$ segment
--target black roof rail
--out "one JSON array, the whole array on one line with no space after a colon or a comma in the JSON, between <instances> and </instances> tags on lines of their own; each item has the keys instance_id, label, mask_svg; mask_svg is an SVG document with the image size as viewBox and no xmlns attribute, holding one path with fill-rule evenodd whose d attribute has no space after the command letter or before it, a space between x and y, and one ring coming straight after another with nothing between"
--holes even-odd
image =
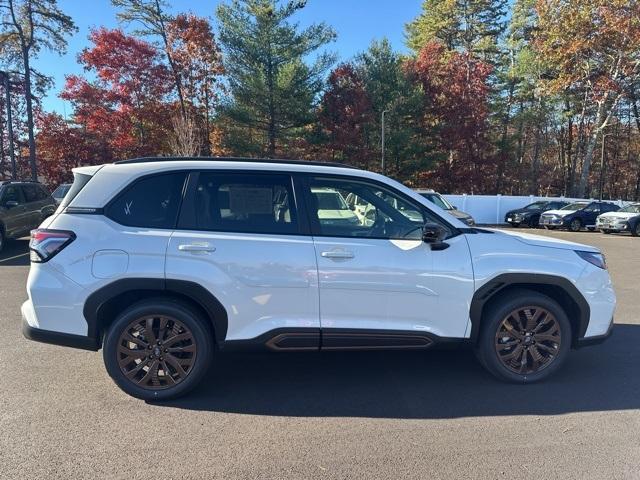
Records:
<instances>
[{"instance_id":1,"label":"black roof rail","mask_svg":"<svg viewBox=\"0 0 640 480\"><path fill-rule=\"evenodd\" d=\"M112 163L117 164L125 164L148 163L171 161L200 161L207 162L224 161L235 162L258 163L267 163L297 165L326 166L353 169L359 169L356 167L334 162L314 161L300 160L278 159L255 158L241 157L143 157L133 159L116 161Z\"/></svg>"},{"instance_id":2,"label":"black roof rail","mask_svg":"<svg viewBox=\"0 0 640 480\"><path fill-rule=\"evenodd\" d=\"M38 184L42 183L36 180L3 180L5 181L0 181L0 185L16 184L27 183L34 183Z\"/></svg>"}]
</instances>

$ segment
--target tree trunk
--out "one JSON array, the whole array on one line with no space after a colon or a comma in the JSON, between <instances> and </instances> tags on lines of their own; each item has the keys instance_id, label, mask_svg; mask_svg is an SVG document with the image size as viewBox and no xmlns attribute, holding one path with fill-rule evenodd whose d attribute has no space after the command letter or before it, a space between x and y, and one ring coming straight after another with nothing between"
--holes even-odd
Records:
<instances>
[{"instance_id":1,"label":"tree trunk","mask_svg":"<svg viewBox=\"0 0 640 480\"><path fill-rule=\"evenodd\" d=\"M29 163L31 171L31 178L33 181L37 181L36 148L34 133L34 127L33 112L31 88L31 82L29 52L28 48L23 44L22 49L22 53L24 65L24 80L28 133L29 157Z\"/></svg>"}]
</instances>

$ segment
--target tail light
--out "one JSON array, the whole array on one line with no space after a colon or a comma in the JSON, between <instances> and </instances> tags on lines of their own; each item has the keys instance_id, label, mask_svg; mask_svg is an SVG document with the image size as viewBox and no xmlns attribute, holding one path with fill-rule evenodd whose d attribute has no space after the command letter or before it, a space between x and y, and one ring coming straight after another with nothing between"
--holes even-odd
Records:
<instances>
[{"instance_id":1,"label":"tail light","mask_svg":"<svg viewBox=\"0 0 640 480\"><path fill-rule=\"evenodd\" d=\"M73 241L77 237L74 233L70 231L42 229L31 230L31 239L29 244L30 256L31 262L40 263L48 261Z\"/></svg>"}]
</instances>

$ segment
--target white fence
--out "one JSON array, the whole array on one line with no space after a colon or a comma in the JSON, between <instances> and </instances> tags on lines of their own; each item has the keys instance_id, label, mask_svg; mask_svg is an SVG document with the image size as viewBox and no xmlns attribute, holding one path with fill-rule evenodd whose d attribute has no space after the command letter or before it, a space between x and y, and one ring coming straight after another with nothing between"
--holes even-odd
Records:
<instances>
[{"instance_id":1,"label":"white fence","mask_svg":"<svg viewBox=\"0 0 640 480\"><path fill-rule=\"evenodd\" d=\"M509 210L520 208L539 200L563 200L568 201L585 200L565 197L558 197L518 196L488 195L443 195L449 202L460 210L470 214L478 224L503 224L505 215ZM623 206L628 202L622 200L612 201L611 202Z\"/></svg>"}]
</instances>

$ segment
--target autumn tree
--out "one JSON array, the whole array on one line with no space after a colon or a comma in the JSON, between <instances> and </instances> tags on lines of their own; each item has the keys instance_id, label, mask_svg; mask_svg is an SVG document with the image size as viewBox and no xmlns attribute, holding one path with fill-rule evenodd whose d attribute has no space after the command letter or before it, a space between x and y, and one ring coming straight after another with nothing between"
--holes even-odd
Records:
<instances>
[{"instance_id":1,"label":"autumn tree","mask_svg":"<svg viewBox=\"0 0 640 480\"><path fill-rule=\"evenodd\" d=\"M61 54L66 51L67 44L66 37L77 31L73 20L59 9L56 0L0 0L0 35L3 44L14 44L20 54L24 79L29 157L32 179L37 181L36 150L34 127L34 113L32 89L33 84L31 62L34 56L44 48Z\"/></svg>"},{"instance_id":2,"label":"autumn tree","mask_svg":"<svg viewBox=\"0 0 640 480\"><path fill-rule=\"evenodd\" d=\"M224 63L231 96L222 113L232 125L230 140L250 153L274 156L280 144L301 135L301 130L313 122L313 108L315 100L323 85L323 76L334 60L334 56L327 53L316 53L322 47L335 38L335 32L323 23L315 24L301 30L290 18L305 6L305 1L297 0L281 4L275 0L234 0L229 4L220 4L217 9L220 32L220 40L225 54ZM307 64L306 59L311 54L315 54L315 60Z\"/></svg>"},{"instance_id":3,"label":"autumn tree","mask_svg":"<svg viewBox=\"0 0 640 480\"><path fill-rule=\"evenodd\" d=\"M183 116L186 116L186 107L181 74L174 58L168 31L170 22L173 22L173 17L167 13L168 6L166 0L112 0L112 4L121 10L117 13L117 18L122 22L128 24L132 23L139 24L141 28L137 29L134 33L138 35L154 37L159 39L161 45L171 72L174 86L180 104L180 108Z\"/></svg>"},{"instance_id":4,"label":"autumn tree","mask_svg":"<svg viewBox=\"0 0 640 480\"><path fill-rule=\"evenodd\" d=\"M367 168L370 154L367 143L366 132L367 123L371 121L372 111L370 100L365 90L364 82L352 64L341 64L330 73L328 80L328 85L322 100L320 112L320 122L326 131L329 139L328 145L332 153L331 159Z\"/></svg>"},{"instance_id":5,"label":"autumn tree","mask_svg":"<svg viewBox=\"0 0 640 480\"><path fill-rule=\"evenodd\" d=\"M587 114L592 117L587 126L581 172L575 194L582 198L586 193L597 140L609 125L616 109L640 77L640 62L638 58L638 46L640 42L640 3L635 0L586 0L579 2L568 2L561 0L539 0L536 6L539 17L539 25L536 43L538 54L544 57L552 67L545 85L550 94L571 91L580 96L582 100L581 122Z\"/></svg>"},{"instance_id":6,"label":"autumn tree","mask_svg":"<svg viewBox=\"0 0 640 480\"><path fill-rule=\"evenodd\" d=\"M82 51L78 59L85 69L93 74L96 80L74 75L68 76L61 97L71 102L74 108L74 121L89 132L97 134L104 138L110 147L113 158L120 159L134 156L158 154L165 151L170 125L171 109L165 100L171 89L170 73L160 61L160 54L153 45L125 34L120 30L101 28L91 32L90 37L93 46Z\"/></svg>"},{"instance_id":7,"label":"autumn tree","mask_svg":"<svg viewBox=\"0 0 640 480\"><path fill-rule=\"evenodd\" d=\"M167 24L168 47L182 86L184 98L188 106L188 118L174 121L175 125L183 127L189 124L194 124L202 134L200 142L206 155L210 154L212 150L209 137L212 128L211 121L218 103L222 85L221 76L224 71L222 64L222 55L214 35L211 25L207 19L190 14L180 14Z\"/></svg>"},{"instance_id":8,"label":"autumn tree","mask_svg":"<svg viewBox=\"0 0 640 480\"><path fill-rule=\"evenodd\" d=\"M486 179L494 176L488 146L488 120L487 97L489 88L487 79L492 67L482 62L468 57L469 53L448 52L445 46L438 42L431 42L423 47L416 59L408 62L407 67L424 91L423 123L435 127L437 134L437 140L442 155L436 169L429 178L434 180L438 186L448 192L461 191L475 192L487 187Z\"/></svg>"}]
</instances>

